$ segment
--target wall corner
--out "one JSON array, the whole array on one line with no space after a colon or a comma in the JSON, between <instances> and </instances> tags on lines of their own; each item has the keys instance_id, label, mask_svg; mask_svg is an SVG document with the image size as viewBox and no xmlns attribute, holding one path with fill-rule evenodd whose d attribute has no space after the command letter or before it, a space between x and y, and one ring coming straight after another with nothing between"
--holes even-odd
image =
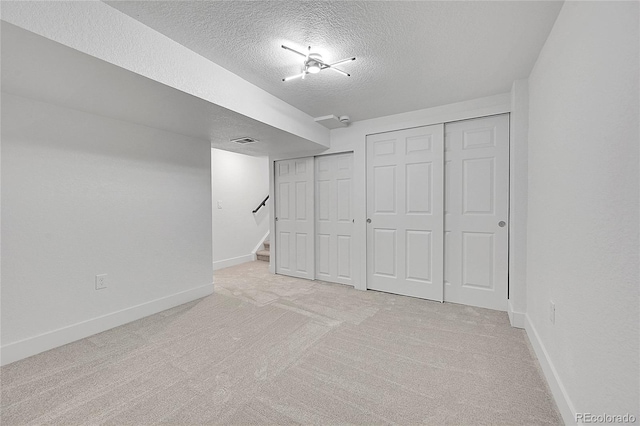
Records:
<instances>
[{"instance_id":1,"label":"wall corner","mask_svg":"<svg viewBox=\"0 0 640 426\"><path fill-rule=\"evenodd\" d=\"M523 316L526 312L526 274L527 256L528 160L528 79L521 79L513 82L511 93L510 133L509 155L510 165L510 191L509 211L510 221L509 244L509 316L513 327L524 328L524 320Z\"/></svg>"}]
</instances>

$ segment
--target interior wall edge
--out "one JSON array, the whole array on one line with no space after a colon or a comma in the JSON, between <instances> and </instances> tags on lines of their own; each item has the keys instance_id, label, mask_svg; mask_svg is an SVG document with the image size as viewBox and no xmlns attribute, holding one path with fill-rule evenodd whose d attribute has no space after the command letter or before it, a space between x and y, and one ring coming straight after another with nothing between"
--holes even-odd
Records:
<instances>
[{"instance_id":1,"label":"interior wall edge","mask_svg":"<svg viewBox=\"0 0 640 426\"><path fill-rule=\"evenodd\" d=\"M516 328L525 329L525 322L526 312L521 312L515 311L512 303L509 299L508 304L508 309L507 311L509 318L510 323L512 327Z\"/></svg>"},{"instance_id":2,"label":"interior wall edge","mask_svg":"<svg viewBox=\"0 0 640 426\"><path fill-rule=\"evenodd\" d=\"M527 226L528 191L528 105L529 101L528 88L528 79L521 79L513 82L511 94L511 107L509 129L510 134L509 149L509 307L515 312L527 313L526 293L527 289ZM524 320L520 320L520 328L524 328Z\"/></svg>"}]
</instances>

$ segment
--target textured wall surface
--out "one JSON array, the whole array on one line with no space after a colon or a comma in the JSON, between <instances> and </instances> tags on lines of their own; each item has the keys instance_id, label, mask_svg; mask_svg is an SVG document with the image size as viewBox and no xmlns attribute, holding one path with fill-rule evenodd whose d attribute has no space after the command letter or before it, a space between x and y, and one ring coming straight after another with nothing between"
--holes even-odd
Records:
<instances>
[{"instance_id":1,"label":"textured wall surface","mask_svg":"<svg viewBox=\"0 0 640 426\"><path fill-rule=\"evenodd\" d=\"M107 3L314 117L347 114L355 121L458 102L508 92L514 80L527 77L561 7L559 2L323 1L286 2L203 1L114 1ZM310 45L329 62L355 56L357 60L341 66L353 76L347 77L329 70L300 79L283 83L282 78L299 73L303 58L281 48L282 43L297 49L305 49Z\"/></svg>"},{"instance_id":2,"label":"textured wall surface","mask_svg":"<svg viewBox=\"0 0 640 426\"><path fill-rule=\"evenodd\" d=\"M251 213L269 193L269 167L267 157L254 157L220 150L211 149L211 166L213 213L213 257L214 263L244 256L250 255L255 247L269 230L269 210L268 205L261 208L256 214ZM218 202L222 204L218 209Z\"/></svg>"},{"instance_id":3,"label":"textured wall surface","mask_svg":"<svg viewBox=\"0 0 640 426\"><path fill-rule=\"evenodd\" d=\"M620 414L630 412L638 416L639 404L639 192L638 75L639 65L638 2L566 2L530 76L529 167L527 298L527 315L545 348L570 401L577 412ZM549 319L549 301L556 303L555 326Z\"/></svg>"},{"instance_id":4,"label":"textured wall surface","mask_svg":"<svg viewBox=\"0 0 640 426\"><path fill-rule=\"evenodd\" d=\"M171 295L212 284L211 226L210 147L208 143L152 129L2 93L2 342L3 346ZM96 274L107 274L108 289L95 290L94 279Z\"/></svg>"}]
</instances>

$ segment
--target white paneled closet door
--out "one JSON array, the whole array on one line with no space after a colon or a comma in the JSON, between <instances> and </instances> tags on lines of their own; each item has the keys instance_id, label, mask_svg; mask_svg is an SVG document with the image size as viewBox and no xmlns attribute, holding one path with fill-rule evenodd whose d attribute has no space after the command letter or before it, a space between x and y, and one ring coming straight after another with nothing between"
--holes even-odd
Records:
<instances>
[{"instance_id":1,"label":"white paneled closet door","mask_svg":"<svg viewBox=\"0 0 640 426\"><path fill-rule=\"evenodd\" d=\"M315 274L314 243L314 161L312 157L289 160L275 161L275 185L276 273L286 275L303 278L314 279Z\"/></svg>"},{"instance_id":2,"label":"white paneled closet door","mask_svg":"<svg viewBox=\"0 0 640 426\"><path fill-rule=\"evenodd\" d=\"M445 281L444 301L505 311L507 307L508 260L509 134L509 118L507 114L450 123L445 126Z\"/></svg>"},{"instance_id":3,"label":"white paneled closet door","mask_svg":"<svg viewBox=\"0 0 640 426\"><path fill-rule=\"evenodd\" d=\"M353 285L354 255L354 247L352 238L353 226L353 153L319 156L315 158L316 188L315 194L316 242L316 279L344 284Z\"/></svg>"},{"instance_id":4,"label":"white paneled closet door","mask_svg":"<svg viewBox=\"0 0 640 426\"><path fill-rule=\"evenodd\" d=\"M367 136L366 146L367 194L367 288L381 291L439 301L443 301L443 292L444 178L444 124L423 127Z\"/></svg>"}]
</instances>

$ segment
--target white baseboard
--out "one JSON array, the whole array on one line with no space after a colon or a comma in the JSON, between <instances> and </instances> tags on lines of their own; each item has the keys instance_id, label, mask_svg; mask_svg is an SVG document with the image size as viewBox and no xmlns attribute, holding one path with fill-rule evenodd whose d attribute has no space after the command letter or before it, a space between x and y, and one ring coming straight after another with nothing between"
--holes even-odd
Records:
<instances>
[{"instance_id":1,"label":"white baseboard","mask_svg":"<svg viewBox=\"0 0 640 426\"><path fill-rule=\"evenodd\" d=\"M525 330L537 357L542 369L555 401L562 416L565 425L576 425L576 411L558 374L541 340L528 315L525 315Z\"/></svg>"},{"instance_id":2,"label":"white baseboard","mask_svg":"<svg viewBox=\"0 0 640 426\"><path fill-rule=\"evenodd\" d=\"M252 252L254 254L256 254L262 247L264 243L268 238L270 234L270 231L267 231L266 234L265 234L254 248Z\"/></svg>"},{"instance_id":3,"label":"white baseboard","mask_svg":"<svg viewBox=\"0 0 640 426\"><path fill-rule=\"evenodd\" d=\"M509 299L508 304L508 308L507 310L511 326L515 328L519 328L524 329L525 327L525 313L519 312L514 311L511 301Z\"/></svg>"},{"instance_id":4,"label":"white baseboard","mask_svg":"<svg viewBox=\"0 0 640 426\"><path fill-rule=\"evenodd\" d=\"M84 338L139 319L209 295L213 293L213 283L211 283L138 305L55 330L43 334L5 345L0 348L0 364L5 365Z\"/></svg>"},{"instance_id":5,"label":"white baseboard","mask_svg":"<svg viewBox=\"0 0 640 426\"><path fill-rule=\"evenodd\" d=\"M228 267L256 260L256 253L251 253L249 254L233 258L226 259L213 262L213 271Z\"/></svg>"}]
</instances>

